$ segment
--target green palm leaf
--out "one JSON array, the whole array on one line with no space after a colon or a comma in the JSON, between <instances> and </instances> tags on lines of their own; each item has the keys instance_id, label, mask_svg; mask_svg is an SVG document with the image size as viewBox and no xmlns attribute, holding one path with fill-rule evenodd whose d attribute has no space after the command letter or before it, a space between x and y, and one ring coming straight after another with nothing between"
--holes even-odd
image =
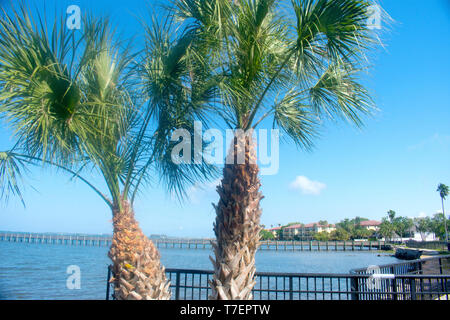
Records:
<instances>
[{"instance_id":1,"label":"green palm leaf","mask_svg":"<svg viewBox=\"0 0 450 320\"><path fill-rule=\"evenodd\" d=\"M10 196L18 196L25 207L25 203L22 195L23 191L23 173L27 171L27 167L23 160L17 157L11 152L0 152L0 199L7 201Z\"/></svg>"},{"instance_id":2,"label":"green palm leaf","mask_svg":"<svg viewBox=\"0 0 450 320\"><path fill-rule=\"evenodd\" d=\"M12 8L12 12L9 16L3 9L0 25L0 112L12 126L20 140L24 141L32 154L53 159L57 153L61 155L60 159L66 160L73 158L74 152L77 148L77 140L71 125L71 121L80 100L80 92L69 68L68 55L68 46L75 35L57 27L59 21L55 21L51 38L48 37L47 27L40 20L38 24L23 6L20 11Z\"/></svg>"}]
</instances>

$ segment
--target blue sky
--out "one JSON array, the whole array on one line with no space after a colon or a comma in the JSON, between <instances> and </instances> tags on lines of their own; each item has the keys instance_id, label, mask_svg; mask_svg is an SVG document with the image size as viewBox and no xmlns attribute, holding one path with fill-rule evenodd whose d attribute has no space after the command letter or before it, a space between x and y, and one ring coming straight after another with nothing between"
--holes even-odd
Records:
<instances>
[{"instance_id":1,"label":"blue sky","mask_svg":"<svg viewBox=\"0 0 450 320\"><path fill-rule=\"evenodd\" d=\"M419 0L386 0L379 2L395 21L385 35L385 49L374 53L373 68L364 80L368 85L380 110L373 118L366 120L364 129L356 129L343 123L329 124L324 127L312 153L299 150L292 144L283 144L280 148L280 168L276 175L261 177L263 194L261 223L270 226L296 221L307 223L322 220L337 222L344 218L358 216L380 220L390 208L405 216L432 215L440 209L440 199L435 189L440 182L450 185L450 80L450 5L444 0L431 0L426 2ZM36 190L28 187L25 193L26 209L16 200L10 200L8 204L0 203L0 230L43 232L111 233L111 213L103 201L80 182L69 181L68 175L46 169L33 169L29 181ZM177 203L158 185L144 189L135 206L136 216L146 234L165 234L173 236L213 237L212 227L215 216L211 203L218 201L212 182L206 185L190 188L191 199L181 204ZM91 9L98 13L108 13L125 34L140 33L139 25L132 16L144 13L146 6L142 1L71 1L58 1L57 7L63 12L68 5L77 4L82 10ZM10 133L3 124L0 130L0 151L11 147ZM53 8L55 1L45 1L48 8ZM40 8L44 1L35 1Z\"/></svg>"}]
</instances>

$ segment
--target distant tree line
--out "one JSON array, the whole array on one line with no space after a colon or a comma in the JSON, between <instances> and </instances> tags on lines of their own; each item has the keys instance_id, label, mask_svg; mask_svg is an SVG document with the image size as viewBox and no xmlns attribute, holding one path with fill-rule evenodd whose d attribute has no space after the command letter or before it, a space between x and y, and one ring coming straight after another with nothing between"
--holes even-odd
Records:
<instances>
[{"instance_id":1,"label":"distant tree line","mask_svg":"<svg viewBox=\"0 0 450 320\"><path fill-rule=\"evenodd\" d=\"M375 240L379 238L384 238L388 241L413 236L414 229L420 234L423 241L425 240L427 234L433 233L441 240L445 240L445 224L443 213L438 213L431 217L421 217L413 219L405 216L397 216L395 210L389 210L386 217L383 217L378 230L369 230L363 226L361 226L361 222L370 220L362 217L356 217L352 219L345 219L336 224L336 229L330 232L325 231L313 233L312 238L319 241L339 241L359 239L370 239ZM292 222L282 226L280 224L281 229L277 230L275 234L267 230L263 229L260 234L262 240L272 240L276 239L283 240L283 228L296 224L303 225L299 222ZM328 221L319 221L318 225L328 225ZM294 240L301 240L302 234L294 236Z\"/></svg>"},{"instance_id":2,"label":"distant tree line","mask_svg":"<svg viewBox=\"0 0 450 320\"><path fill-rule=\"evenodd\" d=\"M401 238L408 237L411 229L415 226L415 231L421 235L422 241L424 241L428 233L433 233L441 240L445 239L446 230L445 226L446 222L442 213L437 213L432 217L420 217L412 219L405 217L397 217L395 211L389 210L386 217L383 218L380 226L379 233L381 236L388 240L395 240L395 238Z\"/></svg>"}]
</instances>

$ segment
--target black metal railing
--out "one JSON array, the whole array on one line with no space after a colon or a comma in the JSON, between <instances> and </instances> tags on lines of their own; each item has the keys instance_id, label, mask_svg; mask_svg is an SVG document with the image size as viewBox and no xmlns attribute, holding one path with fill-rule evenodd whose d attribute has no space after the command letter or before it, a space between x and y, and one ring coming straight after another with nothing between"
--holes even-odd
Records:
<instances>
[{"instance_id":1,"label":"black metal railing","mask_svg":"<svg viewBox=\"0 0 450 320\"><path fill-rule=\"evenodd\" d=\"M419 300L450 299L450 275L394 275L388 278L378 277L366 274L294 274L256 273L257 282L253 290L254 300ZM213 271L172 269L167 269L171 283L172 299L179 300L207 300L211 292L209 281L212 277ZM108 299L114 299L114 296L109 294L114 291L107 288Z\"/></svg>"},{"instance_id":2,"label":"black metal railing","mask_svg":"<svg viewBox=\"0 0 450 320\"><path fill-rule=\"evenodd\" d=\"M411 300L450 299L450 275L443 266L450 260L450 255L380 266L376 274L369 273L367 268L353 270L348 274L300 273L280 273L256 272L256 283L253 289L253 299L258 300ZM170 282L170 288L172 292L172 299L179 300L207 300L211 293L211 288L209 283L213 276L213 271L185 269L166 269L166 274ZM440 266L439 273L431 274L424 274L425 266L431 262ZM107 289L107 299L114 298L112 286L108 282ZM108 281L111 276L112 269L110 266L108 273Z\"/></svg>"},{"instance_id":3,"label":"black metal railing","mask_svg":"<svg viewBox=\"0 0 450 320\"><path fill-rule=\"evenodd\" d=\"M253 296L255 300L347 300L351 299L352 292L348 274L306 274L284 273L256 272L256 283L253 289ZM177 269L167 269L166 272L171 282L172 297L176 300L207 300L211 293L211 289L209 282L213 276L213 271Z\"/></svg>"},{"instance_id":4,"label":"black metal railing","mask_svg":"<svg viewBox=\"0 0 450 320\"><path fill-rule=\"evenodd\" d=\"M352 299L355 300L450 300L450 275L421 275L417 274L411 275L389 275L389 277L383 277L382 273L377 275L363 275L367 277L361 277L362 275L352 278L354 282Z\"/></svg>"}]
</instances>

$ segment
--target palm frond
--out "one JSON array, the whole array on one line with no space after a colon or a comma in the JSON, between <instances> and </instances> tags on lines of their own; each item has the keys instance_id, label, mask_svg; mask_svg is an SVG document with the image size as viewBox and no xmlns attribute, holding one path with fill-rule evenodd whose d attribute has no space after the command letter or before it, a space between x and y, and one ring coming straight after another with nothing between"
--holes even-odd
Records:
<instances>
[{"instance_id":1,"label":"palm frond","mask_svg":"<svg viewBox=\"0 0 450 320\"><path fill-rule=\"evenodd\" d=\"M18 8L12 7L8 13L2 8L0 24L0 99L1 103L0 110L1 115L7 119L14 129L19 140L28 147L30 153L44 158L55 159L56 154L60 154L58 158L69 162L74 156L78 147L76 136L71 127L71 119L80 100L80 92L77 84L72 75L68 54L74 35L65 29L63 18L55 20L50 38L46 27L38 13L39 23L35 21L33 17L26 9L22 2Z\"/></svg>"},{"instance_id":2,"label":"palm frond","mask_svg":"<svg viewBox=\"0 0 450 320\"><path fill-rule=\"evenodd\" d=\"M215 171L205 164L195 165L177 165L172 162L171 153L175 144L171 139L172 134L175 130L184 128L193 134L194 121L203 119L203 125L207 126L205 114L211 107L211 101L215 96L215 91L219 82L218 78L211 77L201 58L193 48L193 43L197 33L196 29L190 29L177 36L172 35L173 21L169 18L161 24L154 18L151 24L146 26L146 49L144 55L144 63L140 73L144 91L148 98L149 115L155 120L156 128L152 136L152 154L148 161L153 161L164 182L168 189L181 196L186 185L205 178Z\"/></svg>"},{"instance_id":3,"label":"palm frond","mask_svg":"<svg viewBox=\"0 0 450 320\"><path fill-rule=\"evenodd\" d=\"M154 148L155 156L155 169L159 174L160 180L170 194L175 195L180 201L186 198L186 191L188 187L198 183L206 182L211 179L218 177L219 171L218 167L214 164L207 163L202 157L209 144L201 140L201 145L197 149L194 140L194 136L204 134L201 132L196 132L192 122L185 121L184 123L178 122L176 129L181 130L186 130L190 140L188 143L190 157L185 161L180 162L174 161L175 149L180 141L173 141L171 133L167 135L164 143L159 139Z\"/></svg>"},{"instance_id":4,"label":"palm frond","mask_svg":"<svg viewBox=\"0 0 450 320\"><path fill-rule=\"evenodd\" d=\"M371 115L376 109L372 100L367 90L358 82L356 77L359 70L356 70L350 66L343 64L329 65L329 67L309 90L309 95L311 103L315 111L320 115L324 115L330 119L343 118L352 123L358 126L362 125L361 115Z\"/></svg>"},{"instance_id":5,"label":"palm frond","mask_svg":"<svg viewBox=\"0 0 450 320\"><path fill-rule=\"evenodd\" d=\"M370 1L352 0L333 1L325 0L308 0L304 1L296 0L292 0L292 6L294 10L296 18L296 22L294 27L296 31L296 45L299 72L303 69L315 69L314 65L322 61L322 59L329 60L335 63L339 62L350 63L354 63L364 59L364 51L374 46L378 41L375 34L366 26L369 18L369 9L372 4Z\"/></svg>"},{"instance_id":6,"label":"palm frond","mask_svg":"<svg viewBox=\"0 0 450 320\"><path fill-rule=\"evenodd\" d=\"M15 156L15 154L11 152L0 152L0 200L8 201L11 196L18 196L25 207L25 203L23 197L23 175L27 170L26 164L23 160Z\"/></svg>"},{"instance_id":7,"label":"palm frond","mask_svg":"<svg viewBox=\"0 0 450 320\"><path fill-rule=\"evenodd\" d=\"M83 31L76 34L66 29L64 19L55 19L50 37L38 11L39 23L35 22L23 3L18 8L2 12L3 18L0 23L0 106L0 113L15 130L19 146L31 157L42 160L44 164L57 164L65 167L76 166L83 166L86 158L102 173L113 199L118 200L120 193L120 183L129 168L128 158L123 157L132 134L132 126L136 124L137 111L136 106L141 99L133 89L136 79L132 75L131 63L136 54L130 54L130 47L122 45L116 38L107 18L95 18L89 13L83 17Z\"/></svg>"},{"instance_id":8,"label":"palm frond","mask_svg":"<svg viewBox=\"0 0 450 320\"><path fill-rule=\"evenodd\" d=\"M436 191L438 191L440 195L440 197L444 200L445 200L449 193L449 187L447 185L440 183Z\"/></svg>"},{"instance_id":9,"label":"palm frond","mask_svg":"<svg viewBox=\"0 0 450 320\"><path fill-rule=\"evenodd\" d=\"M289 90L281 101L277 102L273 108L274 116L274 124L280 128L299 146L309 150L313 145L313 139L317 136L318 118L316 113L312 112L310 106L305 104L304 97L294 90Z\"/></svg>"}]
</instances>

